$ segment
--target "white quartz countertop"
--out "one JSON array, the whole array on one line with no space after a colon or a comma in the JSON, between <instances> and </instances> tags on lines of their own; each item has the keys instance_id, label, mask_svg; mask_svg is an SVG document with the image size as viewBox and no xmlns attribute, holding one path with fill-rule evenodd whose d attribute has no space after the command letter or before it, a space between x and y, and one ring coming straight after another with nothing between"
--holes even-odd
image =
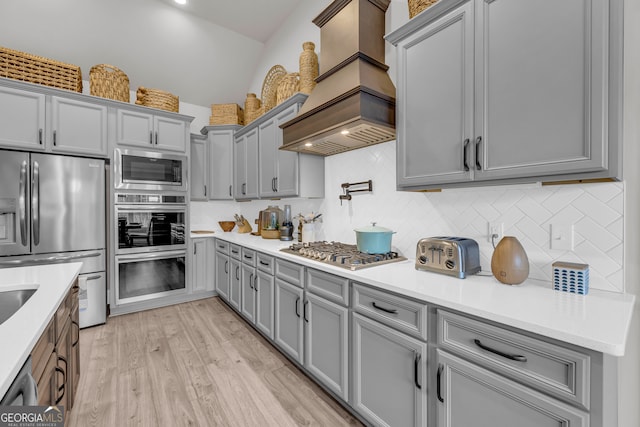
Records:
<instances>
[{"instance_id":1,"label":"white quartz countertop","mask_svg":"<svg viewBox=\"0 0 640 427\"><path fill-rule=\"evenodd\" d=\"M12 316L0 325L0 342L2 346L0 353L0 399L4 395L40 337L74 282L80 270L82 263L61 264L0 269L0 292L13 290L38 288L37 290L24 305Z\"/></svg>"},{"instance_id":2,"label":"white quartz countertop","mask_svg":"<svg viewBox=\"0 0 640 427\"><path fill-rule=\"evenodd\" d=\"M408 296L422 301L462 312L614 356L623 356L632 315L635 297L630 294L621 294L591 289L586 296L566 293L553 290L551 283L537 280L528 280L517 286L502 285L488 271L461 279L440 274L416 270L412 259L353 271L279 251L292 243L232 232L215 234L217 238L366 284Z\"/></svg>"}]
</instances>

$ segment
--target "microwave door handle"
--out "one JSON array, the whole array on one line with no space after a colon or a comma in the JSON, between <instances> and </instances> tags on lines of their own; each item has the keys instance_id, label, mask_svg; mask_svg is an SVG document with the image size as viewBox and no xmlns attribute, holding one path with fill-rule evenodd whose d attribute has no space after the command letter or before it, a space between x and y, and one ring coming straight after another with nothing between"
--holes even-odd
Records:
<instances>
[{"instance_id":1,"label":"microwave door handle","mask_svg":"<svg viewBox=\"0 0 640 427\"><path fill-rule=\"evenodd\" d=\"M35 246L39 245L40 239L40 214L39 191L39 164L37 161L33 161L33 170L32 193L32 227L33 243Z\"/></svg>"},{"instance_id":2,"label":"microwave door handle","mask_svg":"<svg viewBox=\"0 0 640 427\"><path fill-rule=\"evenodd\" d=\"M20 232L22 247L27 245L26 213L27 183L27 162L28 161L24 160L21 165L20 171L19 190L19 199L18 197L19 209Z\"/></svg>"}]
</instances>

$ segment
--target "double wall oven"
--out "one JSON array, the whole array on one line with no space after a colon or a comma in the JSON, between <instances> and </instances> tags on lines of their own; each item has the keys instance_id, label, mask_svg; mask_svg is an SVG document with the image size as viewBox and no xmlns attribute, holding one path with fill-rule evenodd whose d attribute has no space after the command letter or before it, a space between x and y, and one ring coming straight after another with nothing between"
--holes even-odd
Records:
<instances>
[{"instance_id":1,"label":"double wall oven","mask_svg":"<svg viewBox=\"0 0 640 427\"><path fill-rule=\"evenodd\" d=\"M116 150L114 209L115 228L116 232L114 294L116 306L186 293L186 254L187 242L185 231L187 214L186 167L186 157L127 150Z\"/></svg>"}]
</instances>

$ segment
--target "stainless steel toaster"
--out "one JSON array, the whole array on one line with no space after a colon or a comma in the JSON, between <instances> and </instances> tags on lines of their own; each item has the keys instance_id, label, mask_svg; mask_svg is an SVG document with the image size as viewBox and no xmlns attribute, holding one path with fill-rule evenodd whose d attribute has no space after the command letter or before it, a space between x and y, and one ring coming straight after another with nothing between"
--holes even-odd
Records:
<instances>
[{"instance_id":1,"label":"stainless steel toaster","mask_svg":"<svg viewBox=\"0 0 640 427\"><path fill-rule=\"evenodd\" d=\"M468 275L472 275L478 273L481 269L480 264L478 243L472 239L460 237L431 237L421 239L417 245L415 264L415 269L445 274L464 279Z\"/></svg>"}]
</instances>

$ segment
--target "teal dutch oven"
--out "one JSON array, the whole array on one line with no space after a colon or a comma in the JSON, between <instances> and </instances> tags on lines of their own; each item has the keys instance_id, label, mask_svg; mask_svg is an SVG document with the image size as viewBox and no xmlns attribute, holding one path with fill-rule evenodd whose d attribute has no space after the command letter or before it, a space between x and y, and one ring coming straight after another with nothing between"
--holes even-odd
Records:
<instances>
[{"instance_id":1,"label":"teal dutch oven","mask_svg":"<svg viewBox=\"0 0 640 427\"><path fill-rule=\"evenodd\" d=\"M356 232L357 248L359 251L371 254L383 254L391 251L391 244L392 236L395 232L387 228L376 226L374 221L371 226L362 227L354 230Z\"/></svg>"}]
</instances>

